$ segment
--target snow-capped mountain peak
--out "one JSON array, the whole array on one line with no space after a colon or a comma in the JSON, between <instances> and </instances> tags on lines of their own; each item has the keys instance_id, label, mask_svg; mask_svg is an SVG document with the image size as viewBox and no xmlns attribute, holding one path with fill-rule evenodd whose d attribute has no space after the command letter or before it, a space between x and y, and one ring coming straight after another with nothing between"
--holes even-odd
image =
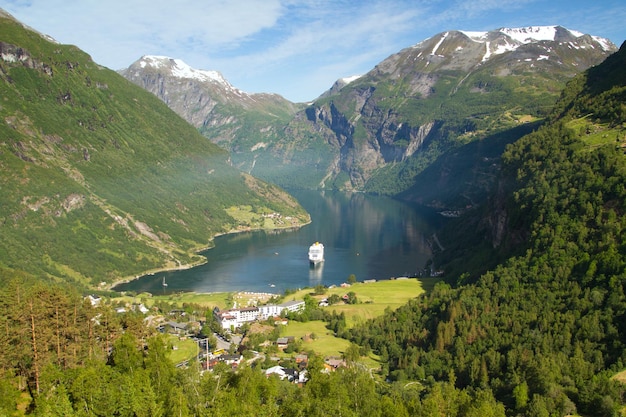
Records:
<instances>
[{"instance_id":1,"label":"snow-capped mountain peak","mask_svg":"<svg viewBox=\"0 0 626 417\"><path fill-rule=\"evenodd\" d=\"M581 44L577 41L586 35L577 31L564 28L560 26L528 26L530 27L512 28L502 28L488 32L466 31L458 31L473 41L485 44L485 53L482 60L483 62L489 59L493 56L518 49L522 45L547 41L552 42L563 42L568 43L574 48L578 48L585 47L585 41ZM609 40L592 35L591 39L595 42L605 51L610 51L615 48Z\"/></svg>"},{"instance_id":2,"label":"snow-capped mountain peak","mask_svg":"<svg viewBox=\"0 0 626 417\"><path fill-rule=\"evenodd\" d=\"M171 75L179 78L197 80L203 82L212 82L220 84L230 89L234 89L234 87L224 78L220 72L209 70L202 70L193 68L180 59L176 59L165 56L148 55L141 57L139 64L142 68L151 67L157 69L168 69L171 71Z\"/></svg>"},{"instance_id":3,"label":"snow-capped mountain peak","mask_svg":"<svg viewBox=\"0 0 626 417\"><path fill-rule=\"evenodd\" d=\"M563 28L555 25L556 26L532 26L516 28L501 28L494 31L487 32L475 31L459 31L471 39L478 42L485 42L488 38L490 34L497 33L502 34L521 44L525 44L542 41L555 41L556 39L558 30L562 29L568 32L575 38L585 35L583 33Z\"/></svg>"}]
</instances>

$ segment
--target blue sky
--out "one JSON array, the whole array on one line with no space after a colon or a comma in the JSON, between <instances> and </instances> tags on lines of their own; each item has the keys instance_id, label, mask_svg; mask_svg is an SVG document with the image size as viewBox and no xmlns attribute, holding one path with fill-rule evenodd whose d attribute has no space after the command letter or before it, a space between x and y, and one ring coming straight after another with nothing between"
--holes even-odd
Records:
<instances>
[{"instance_id":1,"label":"blue sky","mask_svg":"<svg viewBox=\"0 0 626 417\"><path fill-rule=\"evenodd\" d=\"M292 101L301 102L312 100L329 88L339 78L365 73L388 56L438 33L450 30L486 31L504 27L556 25L609 39L619 47L626 38L626 7L623 0L604 0L600 2L571 0L220 0L0 0L0 6L22 22L64 44L74 44L89 54L98 63L115 70L127 67L143 55L163 55L181 59L194 68L220 71L231 84L249 93L266 92L277 93Z\"/></svg>"}]
</instances>

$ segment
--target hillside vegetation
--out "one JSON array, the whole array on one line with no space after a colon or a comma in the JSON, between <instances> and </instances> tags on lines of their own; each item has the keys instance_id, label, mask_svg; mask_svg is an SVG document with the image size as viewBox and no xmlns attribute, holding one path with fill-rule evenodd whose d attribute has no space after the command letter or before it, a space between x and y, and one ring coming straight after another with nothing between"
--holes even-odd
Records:
<instances>
[{"instance_id":1,"label":"hillside vegetation","mask_svg":"<svg viewBox=\"0 0 626 417\"><path fill-rule=\"evenodd\" d=\"M26 271L41 277L58 277L84 286L136 275L148 270L178 267L202 261L193 251L209 246L215 234L259 226L227 214L227 209L244 205L259 216L275 212L283 215L281 227L300 226L308 221L308 216L295 200L277 188L241 173L230 166L228 154L208 141L155 97L114 72L99 66L76 47L53 43L8 17L0 17L0 96L0 189L0 267Z\"/></svg>"},{"instance_id":2,"label":"hillside vegetation","mask_svg":"<svg viewBox=\"0 0 626 417\"><path fill-rule=\"evenodd\" d=\"M389 377L398 380L425 380L429 386L439 381L452 381L457 388L488 389L514 415L617 415L624 402L624 387L611 377L626 366L626 185L626 157L623 150L626 132L626 109L622 98L626 88L626 76L622 70L626 52L623 46L618 53L569 83L555 109L552 123L506 147L498 192L493 195L489 213L472 212L460 219L448 236L464 243L455 253L441 253L441 262L449 262L448 284L439 284L430 295L409 302L406 307L358 328L352 334L352 341L371 348L389 363ZM476 235L486 237L483 246L492 250L467 250L468 241L461 223L477 225ZM501 217L505 226L496 242L493 226L497 222L471 217ZM508 258L481 275L489 257ZM601 130L603 143L597 138L589 138ZM586 129L571 128L582 123Z\"/></svg>"},{"instance_id":3,"label":"hillside vegetation","mask_svg":"<svg viewBox=\"0 0 626 417\"><path fill-rule=\"evenodd\" d=\"M49 42L10 19L0 18L0 235L0 346L0 415L69 416L437 416L617 416L624 413L626 389L622 382L626 359L626 105L625 45L605 62L569 82L544 127L515 141L496 129L488 142L504 149L501 168L478 167L494 179L486 204L467 212L438 236L444 248L433 262L445 270L444 281L394 311L381 312L362 285L353 287L375 308L361 315L345 306L327 315L327 329L350 340L343 343L346 367L323 373L322 358L309 351L307 381L301 386L264 374L262 365L243 362L235 371L221 363L205 374L194 360L186 367L174 367L165 339L144 323L145 316L137 312L118 314L107 302L93 306L79 291L86 286L158 267L174 267L197 260L189 252L209 243L213 234L261 225L265 214L279 212L283 223L308 221L308 215L283 191L232 169L226 153L210 144L154 97L94 63L78 49ZM381 379L365 369L359 359L372 351L382 361ZM308 300L305 314L326 316ZM348 324L346 314L357 316Z\"/></svg>"}]
</instances>

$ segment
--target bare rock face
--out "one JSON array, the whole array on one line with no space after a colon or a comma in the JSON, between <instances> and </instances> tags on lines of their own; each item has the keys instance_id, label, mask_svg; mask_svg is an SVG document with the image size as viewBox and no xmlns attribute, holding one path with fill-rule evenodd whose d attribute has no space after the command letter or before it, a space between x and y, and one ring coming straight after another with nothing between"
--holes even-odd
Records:
<instances>
[{"instance_id":1,"label":"bare rock face","mask_svg":"<svg viewBox=\"0 0 626 417\"><path fill-rule=\"evenodd\" d=\"M80 208L84 206L87 198L83 195L74 193L65 198L62 204L64 210L68 213L72 211Z\"/></svg>"},{"instance_id":2,"label":"bare rock face","mask_svg":"<svg viewBox=\"0 0 626 417\"><path fill-rule=\"evenodd\" d=\"M495 131L512 127L523 119L505 120L502 114L516 112L533 116L532 104L525 109L514 94L525 89L529 95L540 96L548 109L568 79L602 60L618 49L608 40L587 35L558 26L511 28L503 28L488 32L453 31L441 33L390 56L366 74L347 84L338 82L305 111L313 131L323 132L328 141L339 148L341 170L348 173L351 181L347 188L359 190L367 187L368 182L381 168L394 164L401 164L422 155L432 160L458 143L466 143Z\"/></svg>"},{"instance_id":3,"label":"bare rock face","mask_svg":"<svg viewBox=\"0 0 626 417\"><path fill-rule=\"evenodd\" d=\"M49 76L53 76L52 70L49 65L43 63L33 59L30 53L23 48L10 44L4 42L0 42L0 58L2 61L14 64L17 63L21 63L24 67L41 70Z\"/></svg>"},{"instance_id":4,"label":"bare rock face","mask_svg":"<svg viewBox=\"0 0 626 417\"><path fill-rule=\"evenodd\" d=\"M155 95L164 102L173 110L194 126L198 128L206 123L221 124L228 123L228 118L217 117L213 111L221 98L227 97L227 91L231 92L235 90L216 72L193 70L189 68L181 61L165 57L144 56L129 67L119 72L126 78Z\"/></svg>"},{"instance_id":5,"label":"bare rock face","mask_svg":"<svg viewBox=\"0 0 626 417\"><path fill-rule=\"evenodd\" d=\"M129 67L118 72L124 77L155 95L165 103L180 116L207 135L213 142L222 146L232 152L236 152L243 138L238 136L240 131L244 131L249 135L250 124L261 138L273 129L271 124L277 113L291 115L295 113L297 106L277 94L249 94L233 86L217 71L195 69L180 60L162 56L144 56Z\"/></svg>"},{"instance_id":6,"label":"bare rock face","mask_svg":"<svg viewBox=\"0 0 626 417\"><path fill-rule=\"evenodd\" d=\"M618 48L607 40L556 26L518 28L502 28L487 32L450 31L438 34L393 54L364 75L342 78L316 100L308 105L290 103L278 96L266 94L248 94L232 86L216 71L196 70L174 58L146 56L119 73L157 96L212 141L231 152L233 164L243 170L284 186L315 186L387 193L380 184L396 183L394 192L406 190L419 172L449 150L539 117L553 104L566 81L578 73L601 62ZM401 181L376 177L386 175L397 176L402 172L404 176Z\"/></svg>"}]
</instances>

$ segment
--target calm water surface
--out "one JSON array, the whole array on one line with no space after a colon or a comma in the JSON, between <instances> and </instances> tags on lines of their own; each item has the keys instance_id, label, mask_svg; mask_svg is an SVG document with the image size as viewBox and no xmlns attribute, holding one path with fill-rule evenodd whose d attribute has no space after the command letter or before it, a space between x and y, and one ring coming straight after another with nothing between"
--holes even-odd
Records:
<instances>
[{"instance_id":1,"label":"calm water surface","mask_svg":"<svg viewBox=\"0 0 626 417\"><path fill-rule=\"evenodd\" d=\"M215 239L215 247L202 253L209 262L193 269L158 273L118 286L115 290L158 293L187 291L210 292L250 291L280 293L288 289L344 283L352 273L358 281L415 275L424 268L431 254L428 240L445 219L430 210L415 207L384 197L334 192L290 191L311 215L312 223L298 230L278 233L260 231L221 236ZM313 269L309 265L307 254L309 246L317 240L325 245L325 262ZM168 287L162 286L164 276Z\"/></svg>"}]
</instances>

